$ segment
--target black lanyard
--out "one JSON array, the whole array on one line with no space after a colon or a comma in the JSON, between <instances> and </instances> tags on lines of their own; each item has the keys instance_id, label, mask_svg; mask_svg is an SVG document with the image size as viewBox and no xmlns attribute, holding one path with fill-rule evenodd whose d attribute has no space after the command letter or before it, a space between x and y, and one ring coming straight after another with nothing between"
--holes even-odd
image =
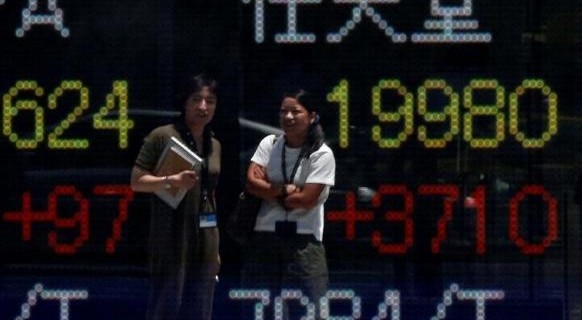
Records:
<instances>
[{"instance_id":1,"label":"black lanyard","mask_svg":"<svg viewBox=\"0 0 582 320\"><path fill-rule=\"evenodd\" d=\"M201 169L201 195L204 202L208 200L209 183L208 158L208 154L204 154L203 153L204 163ZM191 150L198 154L200 154L197 149L196 143L191 133L188 129L186 125L182 123L177 123L177 127L186 141ZM204 150L204 153L208 153L208 150Z\"/></svg>"},{"instance_id":2,"label":"black lanyard","mask_svg":"<svg viewBox=\"0 0 582 320\"><path fill-rule=\"evenodd\" d=\"M282 147L282 154L281 169L282 171L285 184L292 184L296 173L303 157L304 157L306 150L306 146L302 147L301 151L294 165L291 175L290 179L288 179L286 169L286 140L284 144Z\"/></svg>"}]
</instances>

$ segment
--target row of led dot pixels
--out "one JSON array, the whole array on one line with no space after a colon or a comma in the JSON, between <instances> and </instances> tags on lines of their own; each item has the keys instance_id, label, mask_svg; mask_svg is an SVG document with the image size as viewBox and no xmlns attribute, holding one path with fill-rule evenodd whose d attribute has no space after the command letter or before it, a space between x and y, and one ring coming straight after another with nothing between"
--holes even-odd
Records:
<instances>
[{"instance_id":1,"label":"row of led dot pixels","mask_svg":"<svg viewBox=\"0 0 582 320\"><path fill-rule=\"evenodd\" d=\"M3 134L19 149L35 149L46 138L45 109L35 100L18 100L19 95L28 93L41 98L46 94L44 88L40 87L36 81L28 80L20 80L3 95ZM72 109L48 135L48 149L86 149L90 147L90 139L73 138L65 139L60 137L89 109L90 103L89 90L80 80L65 80L47 97L47 106L49 110L57 110L59 100L66 92L79 94L78 105L74 106ZM129 140L128 133L134 126L134 122L129 118L128 105L128 85L127 81L118 80L113 82L112 93L106 95L105 104L97 113L93 114L93 128L100 130L118 130L118 148L123 149L127 148ZM34 114L34 132L31 137L22 137L22 133L18 132L18 128L13 128L13 119L23 111L28 111Z\"/></svg>"},{"instance_id":2,"label":"row of led dot pixels","mask_svg":"<svg viewBox=\"0 0 582 320\"><path fill-rule=\"evenodd\" d=\"M70 319L69 304L71 300L89 300L89 292L85 289L81 290L65 289L51 290L45 289L43 285L38 283L27 294L27 301L21 305L21 314L15 317L15 320L23 320L32 318L33 307L37 305L39 297L43 300L60 300L60 320L66 320ZM475 301L476 307L476 320L486 320L486 300L503 300L505 296L504 290L462 290L457 284L453 284L443 292L443 301L437 305L436 314L431 320L446 319L446 309L452 306L455 298L461 301ZM362 312L361 298L357 296L353 290L329 290L320 301L320 317L327 319L360 319ZM283 319L283 300L298 300L306 310L305 319L315 319L315 305L298 290L282 290L280 295L274 299L274 319ZM252 290L236 289L229 292L230 300L258 300L254 307L256 320L261 320L265 319L264 307L270 304L270 294L268 290ZM378 305L378 315L371 318L375 320L388 319L388 309L390 309L390 320L401 320L401 305L400 294L398 290L385 290L384 295L384 301ZM331 316L331 303L334 300L350 301L352 305L352 313L350 317Z\"/></svg>"},{"instance_id":3,"label":"row of led dot pixels","mask_svg":"<svg viewBox=\"0 0 582 320\"><path fill-rule=\"evenodd\" d=\"M464 201L470 198L474 201L475 218L474 222L475 244L474 253L484 255L487 251L487 193L485 187L479 184L467 198L461 199L459 186L450 184L422 184L417 187L415 196L412 189L402 184L389 185L385 184L379 186L371 202L372 207L368 209L358 209L356 203L356 195L352 191L345 193L345 206L343 210L331 210L326 213L326 221L332 223L345 223L345 240L352 241L356 239L356 231L359 225L374 225L376 209L381 207L384 196L397 196L402 198L403 207L399 210L389 210L383 214L385 220L394 225L401 224L403 232L402 240L394 242L384 242L381 227L375 227L368 235L358 234L359 238L370 238L371 245L382 255L407 254L415 244L415 226L414 211L416 199L424 197L439 197L443 199L441 213L436 224L435 236L430 241L432 254L440 254L442 246L450 235L450 225L454 218L454 207L458 201ZM508 231L509 239L524 255L543 255L559 238L559 221L558 200L542 185L525 185L510 198L508 204ZM523 209L523 202L530 198L542 199L545 216L539 220L539 225L545 225L545 236L536 242L528 241L528 237L520 227L522 223L522 216L526 215L528 211ZM501 212L493 212L493 214L504 214ZM433 211L438 212L437 208L433 207Z\"/></svg>"},{"instance_id":4,"label":"row of led dot pixels","mask_svg":"<svg viewBox=\"0 0 582 320\"><path fill-rule=\"evenodd\" d=\"M458 7L450 6L443 6L439 0L430 0L430 14L443 20L425 20L424 27L428 30L443 30L438 33L412 33L411 41L417 43L487 43L492 41L492 35L487 32L456 32L456 30L476 30L480 27L478 20L454 20L455 18L472 16L473 10L473 0L464 0L462 5ZM352 10L352 17L335 33L329 33L326 38L328 43L340 43L361 22L364 16L368 17L385 35L395 43L402 43L407 42L408 38L406 34L396 32L394 28L369 4L398 4L401 0L374 0L370 1L350 0L333 0L338 4L357 5ZM16 37L23 37L33 26L40 25L52 26L64 39L70 35L70 30L64 26L64 11L58 7L57 0L47 0L47 12L39 12L38 0L28 0L28 7L22 10L22 26L15 31ZM271 4L287 4L287 33L275 35L275 43L316 43L316 35L309 33L297 33L297 4L318 4L324 0L267 0ZM265 0L255 0L255 42L260 43L264 42L265 6ZM254 0L241 0L247 4ZM0 5L4 4L5 0L0 0Z\"/></svg>"},{"instance_id":5,"label":"row of led dot pixels","mask_svg":"<svg viewBox=\"0 0 582 320\"><path fill-rule=\"evenodd\" d=\"M424 22L424 28L428 30L440 30L440 32L420 32L412 34L411 41L415 43L488 43L492 41L492 35L488 32L473 32L479 28L479 22L475 20L453 20L458 17L467 17L473 15L473 0L464 0L461 6L443 6L439 0L430 0L430 14L440 19L429 19ZM372 0L368 1L354 0L333 0L336 4L353 6L351 18L336 32L328 33L325 40L329 43L341 43L358 24L366 17L374 24L394 43L404 43L408 41L408 35L398 32L370 5L398 4L401 0ZM305 4L309 5L320 4L324 0L255 0L254 15L255 43L263 43L265 39L265 24L267 12L265 6L265 2L277 5L287 5L287 32L275 34L274 39L275 43L315 43L317 39L316 35L311 33L298 33L297 26L298 15L297 6ZM247 5L254 0L241 0ZM457 32L457 30L471 30L471 32Z\"/></svg>"},{"instance_id":6,"label":"row of led dot pixels","mask_svg":"<svg viewBox=\"0 0 582 320\"><path fill-rule=\"evenodd\" d=\"M105 249L108 254L115 254L118 244L122 239L122 229L129 217L129 206L134 198L134 194L129 185L95 185L91 194L88 198L76 187L72 185L56 185L47 197L47 208L45 212L38 209L33 210L32 201L32 195L29 191L22 194L22 209L18 211L8 211L3 213L2 220L8 223L21 224L21 240L29 242L33 237L33 227L36 223L45 225L50 222L54 228L46 236L48 246L57 254L66 255L72 255L78 253L90 239L91 231L91 215L92 201L97 197L108 197L117 198L117 215L111 223L111 233L105 241ZM78 210L70 217L59 216L59 199L69 198L78 205ZM65 230L74 230L78 235L73 239L66 242L59 241L59 232Z\"/></svg>"},{"instance_id":7,"label":"row of led dot pixels","mask_svg":"<svg viewBox=\"0 0 582 320\"><path fill-rule=\"evenodd\" d=\"M30 241L33 237L33 225L52 223L53 229L48 232L47 244L56 254L71 255L78 253L89 240L89 235L93 234L90 227L92 202L97 197L111 197L118 198L117 213L111 224L111 232L104 243L107 254L115 254L118 243L122 240L122 228L128 219L130 202L135 198L133 192L128 185L96 185L88 198L77 187L70 185L57 185L47 197L47 210L32 209L32 194L26 191L22 196L22 206L20 210L4 212L2 216L3 222L21 224L21 241ZM468 200L460 198L459 186L448 184L423 184L417 187L416 194L407 185L380 185L377 192L372 199L372 209L357 210L355 192L347 192L345 196L345 209L328 211L325 220L330 223L345 223L345 240L352 241L356 239L356 228L363 224L371 224L375 219L376 209L381 207L384 196L400 196L404 204L402 210L391 210L384 214L384 219L393 225L402 224L404 233L400 241L392 242L384 242L381 227L373 229L369 235L359 234L359 237L370 238L371 245L382 255L405 254L411 250L415 242L414 204L417 197L442 197L443 201L441 214L436 225L435 235L430 241L432 254L440 254L442 246L447 240L449 234L448 229L450 224L454 219L454 207L456 202ZM559 224L558 201L543 185L525 185L508 200L508 231L509 239L524 255L542 255L559 239ZM484 186L477 186L469 196L474 201L475 219L475 253L481 255L487 252L487 194ZM522 217L527 211L523 211L522 205L529 197L536 197L543 201L544 217L539 220L540 225L545 225L545 236L536 242L528 241L528 237L520 228ZM69 198L78 204L79 210L71 217L59 217L58 204L63 197ZM64 242L59 241L59 232L63 230L72 231L73 227L78 235L75 239Z\"/></svg>"},{"instance_id":8,"label":"row of led dot pixels","mask_svg":"<svg viewBox=\"0 0 582 320\"><path fill-rule=\"evenodd\" d=\"M504 290L483 290L479 289L469 290L462 290L459 285L453 283L443 293L443 300L436 306L436 315L432 316L431 320L445 319L447 308L453 306L455 298L459 301L472 301L476 304L475 315L475 320L486 320L486 301L491 300L505 300L505 294ZM352 290L346 289L344 290L328 290L323 298L319 302L320 317L324 319L362 319L362 299ZM299 290L290 290L282 289L280 295L273 299L274 303L273 309L274 319L284 319L283 306L285 300L296 300L305 310L305 314L301 319L316 319L316 311L315 304ZM264 308L272 303L269 290L256 290L234 289L229 291L230 300L247 301L257 301L253 307L255 320L263 320L266 316ZM384 319L401 320L401 305L400 292L396 290L385 290L384 295L384 301L377 306L378 314L371 319L375 320ZM331 315L331 301L350 301L352 308L350 316Z\"/></svg>"},{"instance_id":9,"label":"row of led dot pixels","mask_svg":"<svg viewBox=\"0 0 582 320\"><path fill-rule=\"evenodd\" d=\"M558 96L542 79L526 79L509 94L508 103L509 133L525 148L543 148L548 141L558 133ZM462 101L465 112L463 116L463 139L468 142L471 148L497 148L500 142L505 141L506 116L503 112L506 101L506 92L504 87L500 85L498 81L493 79L474 79L464 88ZM378 118L378 122L384 125L401 122L403 127L402 131L392 138L382 136L382 126L374 125L371 129L371 138L381 148L391 149L398 148L414 133L414 95L397 79L379 80L379 84L373 87L371 97L372 115ZM424 125L418 125L417 139L422 142L426 148L444 148L460 132L460 95L443 79L428 79L417 90L416 114L428 123L440 123L449 122L449 131L437 138L429 137L429 129ZM528 137L525 132L520 129L519 117L520 109L520 99L529 91L539 91L543 96L542 104L547 104L547 121L544 132L538 137ZM350 143L349 130L350 125L349 116L350 112L349 81L344 79L328 93L327 98L328 102L339 104L338 138L340 147L348 148ZM495 122L495 131L493 137L474 137L473 122L476 117L492 117ZM439 91L449 98L449 104L443 108L443 112L436 112L428 111L427 91ZM383 111L382 94L386 91L393 91L403 98L403 104L397 107L397 111L391 112ZM475 90L485 91L490 90L495 92L495 101L490 105L482 105L474 103L473 98Z\"/></svg>"}]
</instances>

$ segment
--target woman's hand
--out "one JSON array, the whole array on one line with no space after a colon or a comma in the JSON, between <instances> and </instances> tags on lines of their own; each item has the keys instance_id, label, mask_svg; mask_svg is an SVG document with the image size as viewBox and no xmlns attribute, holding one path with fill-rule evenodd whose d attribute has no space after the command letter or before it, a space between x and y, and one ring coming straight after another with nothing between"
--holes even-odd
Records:
<instances>
[{"instance_id":1,"label":"woman's hand","mask_svg":"<svg viewBox=\"0 0 582 320\"><path fill-rule=\"evenodd\" d=\"M288 196L296 192L299 192L300 190L296 185L292 184L286 184L285 187L285 195Z\"/></svg>"},{"instance_id":2,"label":"woman's hand","mask_svg":"<svg viewBox=\"0 0 582 320\"><path fill-rule=\"evenodd\" d=\"M163 188L168 188L172 187L190 189L199 183L199 177L196 171L189 170L185 170L176 174L165 176L158 176L148 171L146 171L136 166L134 166L132 170L131 179L130 181L132 190L139 192L155 192Z\"/></svg>"},{"instance_id":3,"label":"woman's hand","mask_svg":"<svg viewBox=\"0 0 582 320\"><path fill-rule=\"evenodd\" d=\"M300 188L294 185L288 185L286 186L288 193L286 196L281 199L282 206L283 206L287 209L310 209L317 205L319 198L326 185L320 184L309 183Z\"/></svg>"},{"instance_id":4,"label":"woman's hand","mask_svg":"<svg viewBox=\"0 0 582 320\"><path fill-rule=\"evenodd\" d=\"M196 171L189 170L185 170L178 173L167 177L168 183L173 187L188 189L191 189L199 183L199 177Z\"/></svg>"}]
</instances>

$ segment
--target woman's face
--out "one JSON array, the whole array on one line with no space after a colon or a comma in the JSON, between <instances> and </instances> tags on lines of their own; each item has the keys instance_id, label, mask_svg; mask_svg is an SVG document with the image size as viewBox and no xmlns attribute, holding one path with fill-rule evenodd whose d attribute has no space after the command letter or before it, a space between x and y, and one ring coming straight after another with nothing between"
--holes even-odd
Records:
<instances>
[{"instance_id":1,"label":"woman's face","mask_svg":"<svg viewBox=\"0 0 582 320\"><path fill-rule=\"evenodd\" d=\"M200 127L204 127L212 120L215 113L217 98L215 94L210 91L208 87L205 86L199 91L192 94L187 100L185 106L185 116L186 122L189 126Z\"/></svg>"},{"instance_id":2,"label":"woman's face","mask_svg":"<svg viewBox=\"0 0 582 320\"><path fill-rule=\"evenodd\" d=\"M286 97L282 102L280 110L280 125L286 134L303 134L307 133L310 125L315 116L313 112L307 111L295 98Z\"/></svg>"}]
</instances>

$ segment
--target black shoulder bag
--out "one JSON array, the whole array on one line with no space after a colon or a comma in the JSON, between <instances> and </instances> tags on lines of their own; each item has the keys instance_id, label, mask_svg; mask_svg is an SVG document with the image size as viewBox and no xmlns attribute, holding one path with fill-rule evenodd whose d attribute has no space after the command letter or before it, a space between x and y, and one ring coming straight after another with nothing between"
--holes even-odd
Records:
<instances>
[{"instance_id":1,"label":"black shoulder bag","mask_svg":"<svg viewBox=\"0 0 582 320\"><path fill-rule=\"evenodd\" d=\"M242 191L239 196L236 204L228 220L227 227L227 232L233 240L242 245L247 244L252 236L258 213L262 203L262 199L251 194L245 191Z\"/></svg>"},{"instance_id":2,"label":"black shoulder bag","mask_svg":"<svg viewBox=\"0 0 582 320\"><path fill-rule=\"evenodd\" d=\"M227 221L226 230L230 237L238 243L242 245L247 244L250 240L254 231L257 216L262 203L262 199L253 195L243 190L239 195L237 202ZM277 142L278 136L273 141L273 145Z\"/></svg>"}]
</instances>

